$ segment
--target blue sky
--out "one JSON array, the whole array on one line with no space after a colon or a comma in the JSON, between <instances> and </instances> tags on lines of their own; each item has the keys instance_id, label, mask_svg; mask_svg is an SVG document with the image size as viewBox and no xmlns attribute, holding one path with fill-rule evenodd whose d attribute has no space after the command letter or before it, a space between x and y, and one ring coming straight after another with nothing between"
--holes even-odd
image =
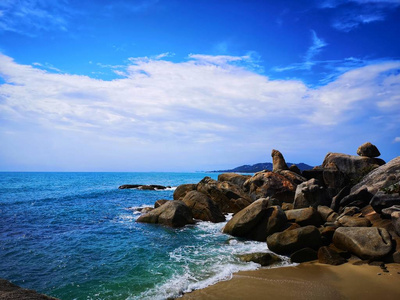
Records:
<instances>
[{"instance_id":1,"label":"blue sky","mask_svg":"<svg viewBox=\"0 0 400 300\"><path fill-rule=\"evenodd\" d=\"M282 1L134 0L130 1L48 0L0 0L0 171L189 171L228 168L243 164L271 161L270 153L273 148L281 150L287 161L320 165L328 151L355 154L358 146L367 141L376 144L387 161L400 155L400 0L325 0Z\"/></svg>"}]
</instances>

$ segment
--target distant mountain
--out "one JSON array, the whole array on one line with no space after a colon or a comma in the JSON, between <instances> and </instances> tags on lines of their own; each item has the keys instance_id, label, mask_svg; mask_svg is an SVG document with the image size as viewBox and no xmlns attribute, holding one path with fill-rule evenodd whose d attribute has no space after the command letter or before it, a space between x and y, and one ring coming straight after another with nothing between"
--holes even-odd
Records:
<instances>
[{"instance_id":1,"label":"distant mountain","mask_svg":"<svg viewBox=\"0 0 400 300\"><path fill-rule=\"evenodd\" d=\"M253 173L258 172L264 170L272 170L273 166L272 163L256 163L258 164L250 165L244 165L237 167L233 169L226 170L210 171L213 172L230 172L249 173ZM295 165L302 171L311 169L314 167L303 163L299 163ZM294 163L287 163L288 167Z\"/></svg>"}]
</instances>

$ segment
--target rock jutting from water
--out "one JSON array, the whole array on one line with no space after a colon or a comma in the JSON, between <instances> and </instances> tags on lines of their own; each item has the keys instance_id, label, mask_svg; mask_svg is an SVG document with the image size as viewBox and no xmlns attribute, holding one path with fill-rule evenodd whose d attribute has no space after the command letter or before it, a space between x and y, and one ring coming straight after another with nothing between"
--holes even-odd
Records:
<instances>
[{"instance_id":1,"label":"rock jutting from water","mask_svg":"<svg viewBox=\"0 0 400 300\"><path fill-rule=\"evenodd\" d=\"M387 163L378 157L380 153L376 146L366 142L357 149L357 156L338 153L328 153L321 165L302 172L295 168L288 168L282 153L272 149L273 171L264 170L256 173L252 176L233 173L220 174L217 180L206 177L197 184L186 184L178 186L174 192L174 201L158 201L155 209L138 217L137 222L157 223L169 226L178 227L194 223L193 219L220 222L224 221L223 214L234 213L233 218L223 227L223 232L241 238L265 242L271 251L291 257L293 261L300 262L317 259L322 263L336 265L346 263L346 258L342 257L342 252L365 259L374 260L378 259L387 262L400 262L400 157L395 158Z\"/></svg>"}]
</instances>

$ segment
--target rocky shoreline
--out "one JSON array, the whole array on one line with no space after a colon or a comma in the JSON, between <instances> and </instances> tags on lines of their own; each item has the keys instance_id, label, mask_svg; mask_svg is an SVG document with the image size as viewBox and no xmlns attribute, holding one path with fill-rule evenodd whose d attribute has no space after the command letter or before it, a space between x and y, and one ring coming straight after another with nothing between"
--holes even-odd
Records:
<instances>
[{"instance_id":1,"label":"rocky shoreline","mask_svg":"<svg viewBox=\"0 0 400 300\"><path fill-rule=\"evenodd\" d=\"M338 153L328 153L321 165L302 172L294 165L288 167L282 154L276 150L272 150L273 171L260 171L252 176L233 173L220 174L217 181L206 177L196 184L186 184L178 186L174 192L174 200L157 202L154 209L147 211L138 218L136 222L155 223L173 227L181 227L187 224L193 224L198 220L216 222L223 222L227 213L234 214L223 229L224 233L247 239L265 242L267 247L275 253L288 256L294 262L304 262L318 260L321 264L340 265L355 257L367 262L391 263L400 261L400 157L395 158L387 163L378 157L380 153L376 146L366 142L358 148L356 156ZM261 253L249 253L244 259L248 261L265 262L261 265L275 264L276 259L269 257L260 257Z\"/></svg>"}]
</instances>

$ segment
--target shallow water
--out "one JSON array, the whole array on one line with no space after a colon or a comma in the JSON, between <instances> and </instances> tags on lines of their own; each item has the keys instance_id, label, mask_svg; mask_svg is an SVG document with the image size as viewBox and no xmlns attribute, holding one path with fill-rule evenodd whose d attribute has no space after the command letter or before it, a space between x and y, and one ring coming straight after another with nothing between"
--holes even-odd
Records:
<instances>
[{"instance_id":1,"label":"shallow water","mask_svg":"<svg viewBox=\"0 0 400 300\"><path fill-rule=\"evenodd\" d=\"M179 229L173 229L157 225L136 223L137 213L135 207L152 206L157 199L172 199L174 188L161 191L119 190L118 186L124 184L157 184L175 187L184 183L198 183L205 175L216 179L219 174L195 173L0 173L0 276L24 287L64 299L162 299L178 296L182 293L207 286L229 277L235 271L257 269L257 264L240 262L236 255L255 251L269 252L265 243L243 241L221 233L224 223L201 222Z\"/></svg>"}]
</instances>

